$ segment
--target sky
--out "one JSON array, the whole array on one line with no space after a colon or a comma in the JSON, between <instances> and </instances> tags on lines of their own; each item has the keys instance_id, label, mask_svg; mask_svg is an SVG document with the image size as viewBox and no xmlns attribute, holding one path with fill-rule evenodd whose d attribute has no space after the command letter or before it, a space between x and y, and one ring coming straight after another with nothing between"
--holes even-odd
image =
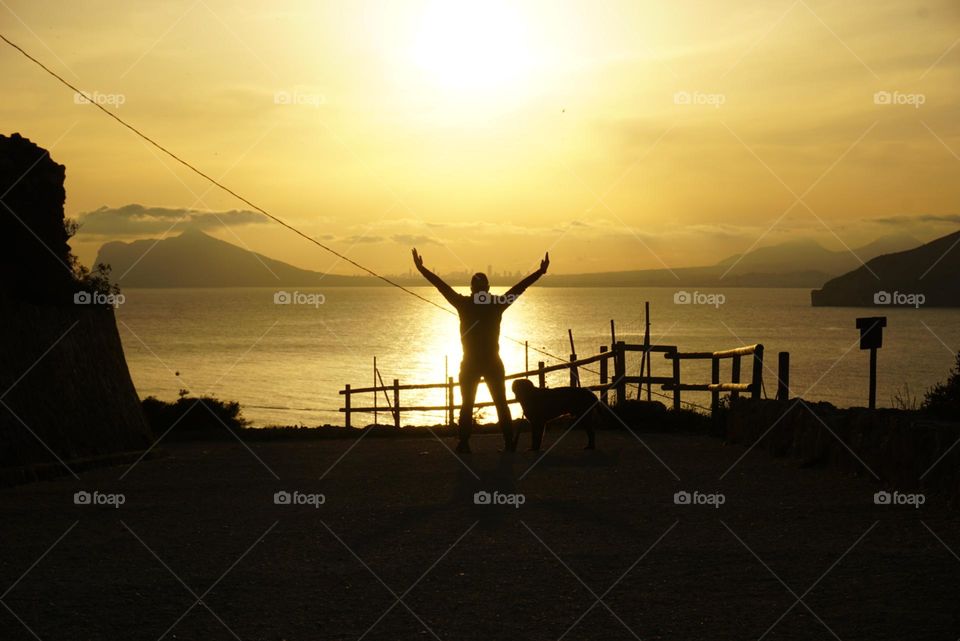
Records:
<instances>
[{"instance_id":1,"label":"sky","mask_svg":"<svg viewBox=\"0 0 960 641\"><path fill-rule=\"evenodd\" d=\"M960 7L955 1L843 0L548 2L253 1L83 2L0 0L0 31L90 97L268 211L377 272L406 273L414 245L438 271L533 270L549 249L554 272L571 273L701 265L787 239L813 238L832 249L855 248L884 235L907 234L924 241L957 230L960 217ZM179 234L188 225L300 267L343 273L357 272L161 155L0 41L0 72L7 95L0 103L0 133L21 132L67 166L67 215L83 223L72 246L90 264L102 242Z\"/></svg>"}]
</instances>

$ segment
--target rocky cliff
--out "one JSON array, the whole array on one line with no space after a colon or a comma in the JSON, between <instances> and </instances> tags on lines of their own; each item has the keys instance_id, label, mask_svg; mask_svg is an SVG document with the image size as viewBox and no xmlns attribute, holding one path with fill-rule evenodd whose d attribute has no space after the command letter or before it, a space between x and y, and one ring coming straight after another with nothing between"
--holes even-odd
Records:
<instances>
[{"instance_id":1,"label":"rocky cliff","mask_svg":"<svg viewBox=\"0 0 960 641\"><path fill-rule=\"evenodd\" d=\"M0 483L30 480L53 470L63 474L87 465L90 461L148 447L152 439L126 364L113 312L110 307L74 304L74 294L83 288L75 279L64 221L64 167L54 162L45 150L16 134L0 137L0 263L4 276L0 283Z\"/></svg>"}]
</instances>

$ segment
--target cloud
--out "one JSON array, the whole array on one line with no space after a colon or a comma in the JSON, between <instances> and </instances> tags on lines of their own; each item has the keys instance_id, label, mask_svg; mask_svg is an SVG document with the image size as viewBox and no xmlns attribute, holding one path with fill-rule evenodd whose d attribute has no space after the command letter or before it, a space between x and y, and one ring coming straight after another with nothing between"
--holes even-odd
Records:
<instances>
[{"instance_id":1,"label":"cloud","mask_svg":"<svg viewBox=\"0 0 960 641\"><path fill-rule=\"evenodd\" d=\"M907 225L920 223L935 224L960 224L960 214L935 215L931 214L923 214L914 216L900 215L896 216L884 217L872 219L872 222L889 225Z\"/></svg>"},{"instance_id":2,"label":"cloud","mask_svg":"<svg viewBox=\"0 0 960 641\"><path fill-rule=\"evenodd\" d=\"M587 220L577 219L561 220L545 225L523 225L482 221L460 221L450 222L415 220L404 218L379 221L370 227L375 227L385 234L389 234L389 240L403 244L430 244L443 245L449 243L456 245L475 244L498 241L507 238L555 238L559 236L588 240L601 240L626 236L652 241L660 239L671 241L678 238L695 237L732 239L753 238L767 229L767 225L753 226L726 224L693 224L656 227L647 225L631 226L623 221L600 217Z\"/></svg>"},{"instance_id":3,"label":"cloud","mask_svg":"<svg viewBox=\"0 0 960 641\"><path fill-rule=\"evenodd\" d=\"M149 207L138 204L131 204L115 208L104 206L93 211L80 214L79 218L80 228L78 234L117 237L164 233L173 228L213 229L218 227L265 223L269 220L260 213L247 210L212 211L181 208Z\"/></svg>"},{"instance_id":4,"label":"cloud","mask_svg":"<svg viewBox=\"0 0 960 641\"><path fill-rule=\"evenodd\" d=\"M374 244L383 242L386 238L376 235L353 235L342 238L340 242L352 245L361 244Z\"/></svg>"},{"instance_id":5,"label":"cloud","mask_svg":"<svg viewBox=\"0 0 960 641\"><path fill-rule=\"evenodd\" d=\"M395 234L391 236L391 240L401 244L414 246L417 245L427 245L431 244L440 245L442 244L435 238L426 235L404 234Z\"/></svg>"}]
</instances>

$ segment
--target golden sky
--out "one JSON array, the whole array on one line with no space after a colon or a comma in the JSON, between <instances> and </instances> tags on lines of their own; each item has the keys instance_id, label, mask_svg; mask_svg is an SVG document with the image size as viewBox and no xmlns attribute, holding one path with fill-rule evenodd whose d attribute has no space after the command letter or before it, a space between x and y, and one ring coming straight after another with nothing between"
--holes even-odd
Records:
<instances>
[{"instance_id":1,"label":"golden sky","mask_svg":"<svg viewBox=\"0 0 960 641\"><path fill-rule=\"evenodd\" d=\"M810 236L833 248L862 245L882 235L907 233L923 240L955 230L960 219L960 6L954 1L854 0L543 2L290 2L209 0L71 3L43 0L0 0L0 30L101 103L263 207L377 271L407 272L410 246L416 243L432 267L445 270L530 269L549 248L557 273L703 265L755 247ZM67 214L78 219L102 207L116 221L132 208L226 212L246 208L150 148L0 42L0 71L6 95L0 106L2 133L22 132L67 166ZM327 270L335 260L281 227L227 214L209 233L303 267ZM165 220L137 219L115 226L90 223L73 244L87 263L104 240L159 236Z\"/></svg>"}]
</instances>

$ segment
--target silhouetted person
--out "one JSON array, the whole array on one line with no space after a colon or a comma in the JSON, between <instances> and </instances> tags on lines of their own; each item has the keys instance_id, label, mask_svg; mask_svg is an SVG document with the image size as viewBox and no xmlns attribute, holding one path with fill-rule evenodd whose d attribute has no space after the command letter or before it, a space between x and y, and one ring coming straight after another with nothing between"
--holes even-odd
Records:
<instances>
[{"instance_id":1,"label":"silhouetted person","mask_svg":"<svg viewBox=\"0 0 960 641\"><path fill-rule=\"evenodd\" d=\"M459 380L462 398L462 405L459 416L459 437L458 452L469 452L469 439L473 425L473 408L478 385L482 377L486 383L497 410L498 419L503 434L506 450L511 451L517 446L512 436L512 419L506 397L504 367L499 355L499 339L501 319L504 312L525 290L545 273L549 265L549 253L544 256L539 269L516 284L503 295L494 295L489 292L488 277L482 273L475 273L471 280L471 296L458 294L438 276L424 266L422 257L413 248L413 259L418 270L444 297L458 312L463 356L460 369Z\"/></svg>"}]
</instances>

